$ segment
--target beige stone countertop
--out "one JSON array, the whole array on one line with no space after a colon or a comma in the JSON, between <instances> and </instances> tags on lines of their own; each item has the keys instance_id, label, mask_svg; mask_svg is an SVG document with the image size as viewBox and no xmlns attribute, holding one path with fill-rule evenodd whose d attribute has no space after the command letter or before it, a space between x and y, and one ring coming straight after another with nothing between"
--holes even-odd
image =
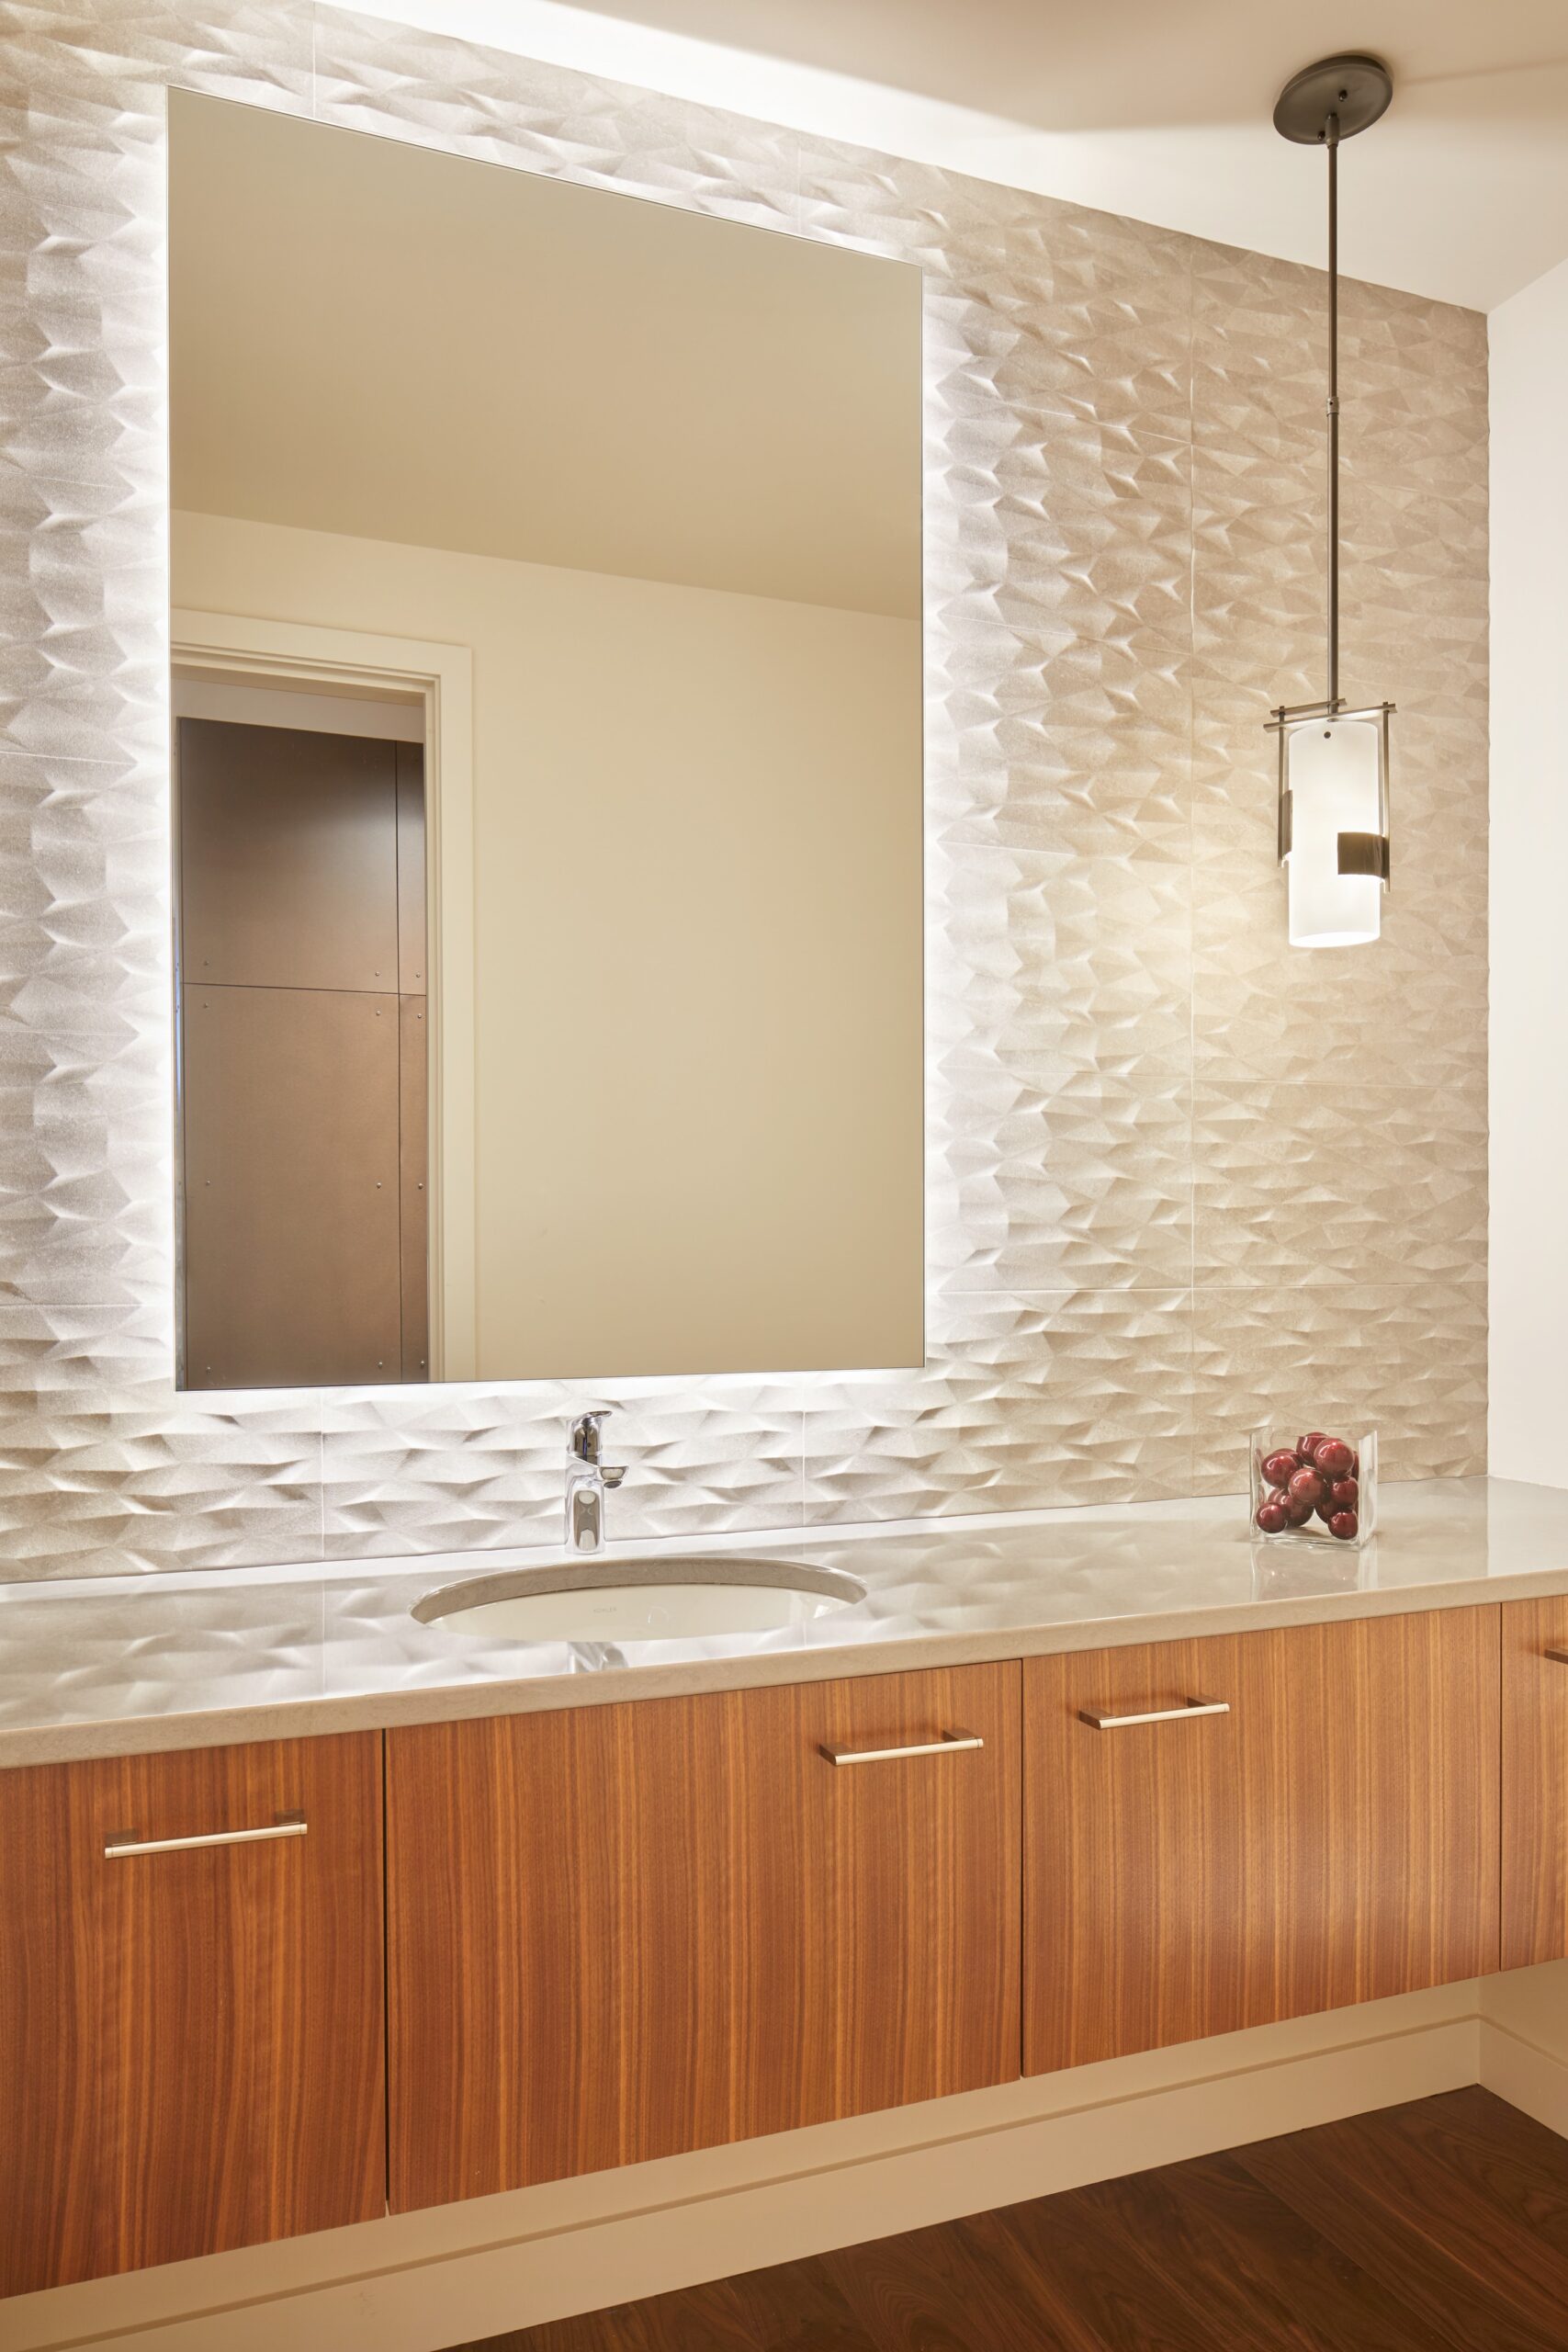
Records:
<instances>
[{"instance_id":1,"label":"beige stone countertop","mask_svg":"<svg viewBox=\"0 0 1568 2352\"><path fill-rule=\"evenodd\" d=\"M866 1585L865 1599L804 1624L768 1634L623 1644L609 1665L564 1642L516 1643L415 1622L412 1603L437 1585L504 1568L547 1569L565 1555L542 1549L109 1579L0 1583L0 1766L152 1751L982 1661L1568 1592L1568 1491L1482 1477L1383 1486L1377 1537L1359 1551L1327 1543L1253 1544L1240 1497L1080 1509L625 1547L626 1561L700 1553L782 1557L848 1569Z\"/></svg>"}]
</instances>

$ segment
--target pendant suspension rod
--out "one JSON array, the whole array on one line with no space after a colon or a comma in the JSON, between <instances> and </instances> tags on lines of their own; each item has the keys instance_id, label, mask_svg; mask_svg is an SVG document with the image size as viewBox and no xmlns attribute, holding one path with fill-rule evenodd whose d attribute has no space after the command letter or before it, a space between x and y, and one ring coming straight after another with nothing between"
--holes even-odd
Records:
<instances>
[{"instance_id":1,"label":"pendant suspension rod","mask_svg":"<svg viewBox=\"0 0 1568 2352\"><path fill-rule=\"evenodd\" d=\"M1337 112L1329 112L1325 129L1328 167L1328 307L1329 345L1327 417L1327 492L1326 695L1331 707L1339 701L1339 410L1337 364L1338 297L1337 281L1337 153L1340 126Z\"/></svg>"}]
</instances>

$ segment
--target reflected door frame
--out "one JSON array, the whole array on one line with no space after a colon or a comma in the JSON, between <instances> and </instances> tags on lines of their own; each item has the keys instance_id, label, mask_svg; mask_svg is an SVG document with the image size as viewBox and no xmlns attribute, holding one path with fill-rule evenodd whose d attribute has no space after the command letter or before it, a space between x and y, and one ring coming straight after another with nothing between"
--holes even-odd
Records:
<instances>
[{"instance_id":1,"label":"reflected door frame","mask_svg":"<svg viewBox=\"0 0 1568 2352\"><path fill-rule=\"evenodd\" d=\"M276 684L361 692L371 696L413 694L423 702L428 943L434 1012L429 1023L430 1147L430 1381L473 1380L477 1363L477 1219L475 1148L475 1018L472 657L467 646L177 608L171 618L171 665L252 684Z\"/></svg>"}]
</instances>

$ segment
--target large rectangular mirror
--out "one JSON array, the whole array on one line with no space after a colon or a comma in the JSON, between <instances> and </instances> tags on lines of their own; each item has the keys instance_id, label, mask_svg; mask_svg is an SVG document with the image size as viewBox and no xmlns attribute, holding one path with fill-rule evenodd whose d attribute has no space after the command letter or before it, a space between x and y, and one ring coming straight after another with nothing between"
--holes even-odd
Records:
<instances>
[{"instance_id":1,"label":"large rectangular mirror","mask_svg":"<svg viewBox=\"0 0 1568 2352\"><path fill-rule=\"evenodd\" d=\"M173 604L181 1380L191 1387L774 1372L910 1364L922 1356L920 463L920 277L911 266L521 171L175 91L170 98Z\"/></svg>"}]
</instances>

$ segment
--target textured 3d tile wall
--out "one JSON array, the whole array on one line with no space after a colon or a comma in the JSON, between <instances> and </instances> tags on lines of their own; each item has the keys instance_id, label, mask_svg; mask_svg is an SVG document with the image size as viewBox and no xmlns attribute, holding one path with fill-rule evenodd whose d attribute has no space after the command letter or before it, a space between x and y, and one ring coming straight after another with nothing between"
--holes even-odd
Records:
<instances>
[{"instance_id":1,"label":"textured 3d tile wall","mask_svg":"<svg viewBox=\"0 0 1568 2352\"><path fill-rule=\"evenodd\" d=\"M1394 1476L1482 1467L1484 1404L1486 536L1485 327L1479 316L1360 285L1345 289L1346 687L1398 701L1395 888L1377 949L1290 955L1274 860L1265 707L1320 691L1323 281L1314 272L336 11L248 0L16 0L0 10L0 1574L61 1576L551 1539L564 1419L581 1398L553 1385L186 1400L172 1391L164 270L164 94L170 82L919 261L928 282L930 1362L921 1374L625 1385L619 1532L648 1535L1183 1494L1239 1485L1241 1434L1272 1400L1308 1399L1381 1424Z\"/></svg>"}]
</instances>

